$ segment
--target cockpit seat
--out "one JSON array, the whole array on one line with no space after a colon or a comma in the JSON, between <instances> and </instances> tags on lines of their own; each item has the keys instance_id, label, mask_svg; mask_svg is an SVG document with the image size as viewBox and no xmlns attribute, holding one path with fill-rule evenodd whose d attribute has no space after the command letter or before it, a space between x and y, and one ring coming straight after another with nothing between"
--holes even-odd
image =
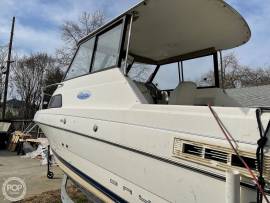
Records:
<instances>
[{"instance_id":1,"label":"cockpit seat","mask_svg":"<svg viewBox=\"0 0 270 203\"><path fill-rule=\"evenodd\" d=\"M169 105L194 105L195 103L196 88L197 88L196 84L193 82L188 81L179 84L174 91L171 92L169 101Z\"/></svg>"},{"instance_id":2,"label":"cockpit seat","mask_svg":"<svg viewBox=\"0 0 270 203\"><path fill-rule=\"evenodd\" d=\"M197 89L197 92L195 101L195 105L202 106L210 104L211 105L216 106L235 107L240 107L241 105L236 101L232 98L227 95L221 88L205 88L201 89Z\"/></svg>"},{"instance_id":3,"label":"cockpit seat","mask_svg":"<svg viewBox=\"0 0 270 203\"><path fill-rule=\"evenodd\" d=\"M172 105L187 105L202 106L206 106L209 104L215 106L237 107L238 107L242 106L232 98L227 95L222 89L218 88L201 88L197 89L197 87L195 83L191 82L183 82L178 85L176 89L172 92L169 100L169 104Z\"/></svg>"}]
</instances>

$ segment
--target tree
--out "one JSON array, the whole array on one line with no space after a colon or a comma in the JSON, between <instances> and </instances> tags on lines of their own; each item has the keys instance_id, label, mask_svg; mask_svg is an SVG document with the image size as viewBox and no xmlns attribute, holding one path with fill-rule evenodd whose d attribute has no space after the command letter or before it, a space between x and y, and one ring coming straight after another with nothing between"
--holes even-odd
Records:
<instances>
[{"instance_id":1,"label":"tree","mask_svg":"<svg viewBox=\"0 0 270 203\"><path fill-rule=\"evenodd\" d=\"M55 67L51 69L49 69L47 70L44 78L44 86L46 86L54 84L59 83L62 81L64 74L64 73L61 69L60 67ZM52 95L55 90L56 90L57 86L53 86L51 87L50 87L45 90L46 94L51 95Z\"/></svg>"},{"instance_id":2,"label":"tree","mask_svg":"<svg viewBox=\"0 0 270 203\"><path fill-rule=\"evenodd\" d=\"M44 85L44 79L46 71L53 69L55 60L51 57L46 54L42 53L36 53L38 54L33 54L27 58L26 56L16 62L12 68L12 80L13 84L16 88L16 91L21 100L24 101L24 105L23 110L24 118L32 118L35 112L38 108L41 102L42 96L41 97L42 88Z\"/></svg>"},{"instance_id":3,"label":"tree","mask_svg":"<svg viewBox=\"0 0 270 203\"><path fill-rule=\"evenodd\" d=\"M232 88L236 88L254 86L266 85L270 84L270 67L258 68L254 68L247 66L241 65L238 60L234 53L231 53L223 57L223 76L221 77L221 73L219 71L220 78L222 78L223 78L223 86L225 89ZM211 71L202 76L209 84L213 84L214 78L214 76L213 71Z\"/></svg>"},{"instance_id":4,"label":"tree","mask_svg":"<svg viewBox=\"0 0 270 203\"><path fill-rule=\"evenodd\" d=\"M67 21L63 24L61 29L62 31L62 37L64 41L72 45L72 46L76 46L80 39L84 37L88 34L104 24L105 18L104 14L100 11L97 11L92 14L85 12L83 12L81 16L79 18L79 23L72 21Z\"/></svg>"},{"instance_id":5,"label":"tree","mask_svg":"<svg viewBox=\"0 0 270 203\"><path fill-rule=\"evenodd\" d=\"M104 24L105 20L105 16L103 12L99 11L95 11L97 12L91 13L83 12L78 21L66 21L61 27L62 34L62 38L66 45L60 49L57 50L57 57L60 61L63 66L68 66L74 54L77 47L77 43L78 43L80 39L86 36L93 31Z\"/></svg>"},{"instance_id":6,"label":"tree","mask_svg":"<svg viewBox=\"0 0 270 203\"><path fill-rule=\"evenodd\" d=\"M223 58L223 84L224 88L234 88L238 86L239 84L239 80L241 76L241 71L242 67L239 63L237 58L234 53L230 53Z\"/></svg>"}]
</instances>

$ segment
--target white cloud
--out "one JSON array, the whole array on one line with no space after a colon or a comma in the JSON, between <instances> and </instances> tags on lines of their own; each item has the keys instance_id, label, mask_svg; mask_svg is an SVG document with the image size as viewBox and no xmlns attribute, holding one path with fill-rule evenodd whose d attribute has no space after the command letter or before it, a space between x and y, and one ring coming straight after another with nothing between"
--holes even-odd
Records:
<instances>
[{"instance_id":1,"label":"white cloud","mask_svg":"<svg viewBox=\"0 0 270 203\"><path fill-rule=\"evenodd\" d=\"M53 53L55 48L61 46L62 42L61 42L59 33L55 30L49 30L46 32L37 30L27 26L22 26L21 24L17 24L16 31L14 38L15 43L16 41L15 47L17 46L23 49L26 46L26 50L30 48L32 51Z\"/></svg>"},{"instance_id":2,"label":"white cloud","mask_svg":"<svg viewBox=\"0 0 270 203\"><path fill-rule=\"evenodd\" d=\"M40 30L36 29L32 27L23 25L17 20L15 27L14 40L13 46L15 50L28 54L32 52L46 52L52 54L54 53L56 47L61 47L62 43L60 39L60 35L59 30L46 30L48 31ZM0 21L1 32L2 30L1 35L5 36L3 41L2 44L7 44L9 39L8 40L10 33L10 25L3 24L2 25Z\"/></svg>"}]
</instances>

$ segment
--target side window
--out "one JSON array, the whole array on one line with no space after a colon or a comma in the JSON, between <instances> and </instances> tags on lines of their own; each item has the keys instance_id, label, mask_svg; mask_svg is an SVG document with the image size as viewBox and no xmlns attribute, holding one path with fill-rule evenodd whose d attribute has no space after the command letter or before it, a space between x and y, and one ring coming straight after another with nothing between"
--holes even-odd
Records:
<instances>
[{"instance_id":1,"label":"side window","mask_svg":"<svg viewBox=\"0 0 270 203\"><path fill-rule=\"evenodd\" d=\"M91 72L95 72L103 69L117 65L117 61L119 56L120 46L121 34L122 28L122 24L119 25L104 33L99 36L98 35L97 43L97 47L95 53L94 61L93 66Z\"/></svg>"},{"instance_id":2,"label":"side window","mask_svg":"<svg viewBox=\"0 0 270 203\"><path fill-rule=\"evenodd\" d=\"M178 63L173 63L171 64L161 65L153 81L153 83L158 89L163 90L171 90L176 88L179 83L179 78Z\"/></svg>"},{"instance_id":3,"label":"side window","mask_svg":"<svg viewBox=\"0 0 270 203\"><path fill-rule=\"evenodd\" d=\"M56 95L52 97L49 103L48 108L61 108L62 106L62 95Z\"/></svg>"},{"instance_id":4,"label":"side window","mask_svg":"<svg viewBox=\"0 0 270 203\"><path fill-rule=\"evenodd\" d=\"M214 66L213 54L209 56L207 56L199 58L183 61L183 65L184 81L191 81L196 83L198 87L204 87L215 86Z\"/></svg>"},{"instance_id":5,"label":"side window","mask_svg":"<svg viewBox=\"0 0 270 203\"><path fill-rule=\"evenodd\" d=\"M93 50L95 38L93 38L89 40L82 44L81 44L73 61L70 67L66 76L65 80L77 77L89 73L90 66Z\"/></svg>"}]
</instances>

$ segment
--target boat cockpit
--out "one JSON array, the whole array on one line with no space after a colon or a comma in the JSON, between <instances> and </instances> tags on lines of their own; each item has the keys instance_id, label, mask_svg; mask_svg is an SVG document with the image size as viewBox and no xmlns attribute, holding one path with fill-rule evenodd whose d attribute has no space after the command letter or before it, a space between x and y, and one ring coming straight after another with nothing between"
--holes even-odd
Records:
<instances>
[{"instance_id":1,"label":"boat cockpit","mask_svg":"<svg viewBox=\"0 0 270 203\"><path fill-rule=\"evenodd\" d=\"M157 104L180 105L189 105L204 106L210 104L214 106L239 106L239 104L227 95L225 91L220 88L220 83L219 78L220 78L218 66L219 66L217 53L199 57L162 65L158 65L139 63L132 60L127 69L127 75L133 82L144 97L148 104Z\"/></svg>"}]
</instances>

